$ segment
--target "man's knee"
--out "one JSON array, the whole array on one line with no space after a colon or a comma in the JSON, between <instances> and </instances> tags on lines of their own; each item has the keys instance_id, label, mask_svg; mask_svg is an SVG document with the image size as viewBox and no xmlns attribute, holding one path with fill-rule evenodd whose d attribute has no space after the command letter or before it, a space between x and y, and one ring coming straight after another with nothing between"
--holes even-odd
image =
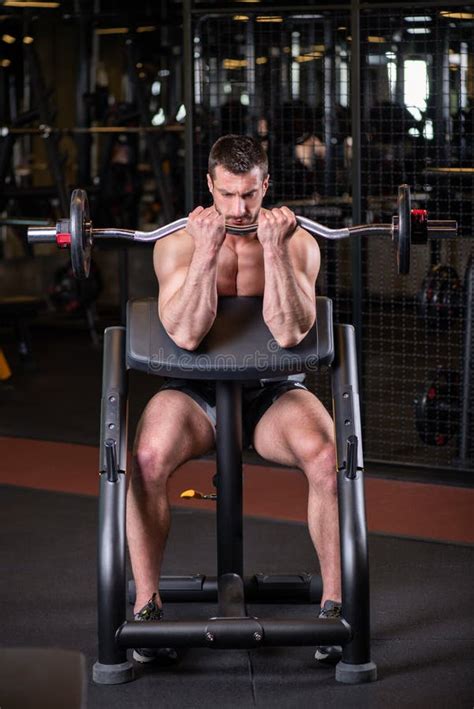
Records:
<instances>
[{"instance_id":1,"label":"man's knee","mask_svg":"<svg viewBox=\"0 0 474 709\"><path fill-rule=\"evenodd\" d=\"M145 483L161 484L165 485L168 478L176 466L174 466L171 452L166 450L164 445L157 441L138 441L133 456L132 477L141 479Z\"/></svg>"},{"instance_id":2,"label":"man's knee","mask_svg":"<svg viewBox=\"0 0 474 709\"><path fill-rule=\"evenodd\" d=\"M318 433L308 433L305 435L295 437L292 447L297 458L300 464L304 469L315 466L325 470L335 469L336 461L334 441Z\"/></svg>"}]
</instances>

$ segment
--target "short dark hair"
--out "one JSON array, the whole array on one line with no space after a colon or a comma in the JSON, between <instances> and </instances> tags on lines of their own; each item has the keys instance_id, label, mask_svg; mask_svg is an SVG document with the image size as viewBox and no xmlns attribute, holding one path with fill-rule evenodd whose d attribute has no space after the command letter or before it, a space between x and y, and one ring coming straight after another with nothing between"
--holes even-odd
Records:
<instances>
[{"instance_id":1,"label":"short dark hair","mask_svg":"<svg viewBox=\"0 0 474 709\"><path fill-rule=\"evenodd\" d=\"M233 134L229 134L221 137L215 142L210 151L208 165L208 171L212 178L214 177L216 165L219 165L229 172L236 174L243 174L249 172L255 167L260 167L264 178L268 173L268 162L267 155L260 142L249 136Z\"/></svg>"}]
</instances>

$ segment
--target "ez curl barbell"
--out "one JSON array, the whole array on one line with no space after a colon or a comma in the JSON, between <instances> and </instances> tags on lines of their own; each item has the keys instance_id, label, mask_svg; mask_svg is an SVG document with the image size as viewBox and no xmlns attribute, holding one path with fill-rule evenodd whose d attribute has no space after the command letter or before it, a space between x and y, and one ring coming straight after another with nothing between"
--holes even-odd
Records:
<instances>
[{"instance_id":1,"label":"ez curl barbell","mask_svg":"<svg viewBox=\"0 0 474 709\"><path fill-rule=\"evenodd\" d=\"M87 195L84 190L76 189L71 194L70 219L62 219L53 227L28 227L28 242L33 244L38 243L55 243L60 248L70 248L73 274L77 279L88 278L93 245L97 241L108 241L113 239L146 243L153 243L186 227L187 219L181 218L150 232L106 228L102 229L94 229L91 224ZM409 274L411 244L426 244L429 238L451 238L457 236L457 222L453 220L429 220L427 210L411 209L410 189L408 185L401 185L398 190L398 212L392 219L392 224L371 224L351 226L338 229L329 228L306 217L296 215L297 223L314 236L332 240L338 240L356 236L390 236L394 246L399 274ZM256 223L242 226L226 225L227 233L239 236L243 236L256 230Z\"/></svg>"}]
</instances>

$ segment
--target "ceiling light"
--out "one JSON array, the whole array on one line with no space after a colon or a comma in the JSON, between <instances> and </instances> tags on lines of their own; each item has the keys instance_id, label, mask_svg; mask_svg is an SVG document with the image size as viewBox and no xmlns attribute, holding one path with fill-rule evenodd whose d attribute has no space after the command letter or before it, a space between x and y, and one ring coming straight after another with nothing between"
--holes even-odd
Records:
<instances>
[{"instance_id":1,"label":"ceiling light","mask_svg":"<svg viewBox=\"0 0 474 709\"><path fill-rule=\"evenodd\" d=\"M257 16L256 21L260 23L282 23L284 19L280 16Z\"/></svg>"},{"instance_id":2,"label":"ceiling light","mask_svg":"<svg viewBox=\"0 0 474 709\"><path fill-rule=\"evenodd\" d=\"M428 16L408 16L404 18L406 22L431 22L432 18Z\"/></svg>"},{"instance_id":3,"label":"ceiling light","mask_svg":"<svg viewBox=\"0 0 474 709\"><path fill-rule=\"evenodd\" d=\"M463 12L459 12L441 11L440 15L445 18L465 20L470 20L474 19L474 13Z\"/></svg>"},{"instance_id":4,"label":"ceiling light","mask_svg":"<svg viewBox=\"0 0 474 709\"><path fill-rule=\"evenodd\" d=\"M55 8L59 7L60 3L58 2L42 2L38 0L27 0L24 2L20 0L4 0L6 1L2 4L6 7L11 7L32 8L30 7L39 8Z\"/></svg>"},{"instance_id":5,"label":"ceiling light","mask_svg":"<svg viewBox=\"0 0 474 709\"><path fill-rule=\"evenodd\" d=\"M2 37L2 39L5 43L9 44L13 44L16 40L16 38L10 35L6 34L5 33Z\"/></svg>"},{"instance_id":6,"label":"ceiling light","mask_svg":"<svg viewBox=\"0 0 474 709\"><path fill-rule=\"evenodd\" d=\"M427 27L408 27L406 31L411 34L418 34L418 35L431 33L431 29Z\"/></svg>"},{"instance_id":7,"label":"ceiling light","mask_svg":"<svg viewBox=\"0 0 474 709\"><path fill-rule=\"evenodd\" d=\"M125 34L129 31L127 27L112 27L110 28L99 28L95 30L96 35L106 35L121 34Z\"/></svg>"},{"instance_id":8,"label":"ceiling light","mask_svg":"<svg viewBox=\"0 0 474 709\"><path fill-rule=\"evenodd\" d=\"M299 55L295 57L296 62L301 63L312 61L316 59L320 58L324 55L323 54L319 52L313 52L315 53L310 53L302 55Z\"/></svg>"},{"instance_id":9,"label":"ceiling light","mask_svg":"<svg viewBox=\"0 0 474 709\"><path fill-rule=\"evenodd\" d=\"M247 60L243 59L235 59L227 58L223 60L222 65L224 69L228 69L232 70L234 69L245 68L247 65Z\"/></svg>"}]
</instances>

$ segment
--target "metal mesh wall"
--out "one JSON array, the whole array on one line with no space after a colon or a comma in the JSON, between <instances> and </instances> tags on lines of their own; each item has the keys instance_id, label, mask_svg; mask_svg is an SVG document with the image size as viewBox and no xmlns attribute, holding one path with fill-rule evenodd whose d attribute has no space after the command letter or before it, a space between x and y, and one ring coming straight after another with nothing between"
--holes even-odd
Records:
<instances>
[{"instance_id":1,"label":"metal mesh wall","mask_svg":"<svg viewBox=\"0 0 474 709\"><path fill-rule=\"evenodd\" d=\"M389 222L396 209L397 186L403 182L411 184L414 206L428 209L432 218L458 218L461 238L450 242L431 241L428 248L413 246L411 276L399 277L388 239L363 240L362 301L362 373L366 459L434 466L472 466L465 451L460 461L460 404L466 360L465 333L468 314L464 277L472 251L473 137L474 64L473 59L474 16L457 8L416 10L414 14L391 7L361 14L362 184L362 220ZM288 13L260 14L253 12L194 16L194 204L209 204L205 177L208 152L215 139L227 132L242 132L258 136L268 150L272 183L264 206L287 204L296 212L333 227L351 223L352 206L350 93L351 43L349 14L340 10L299 14L288 9ZM321 241L322 267L317 290L333 298L337 320L351 322L353 305L350 243ZM330 398L325 377L313 382L328 407ZM468 393L470 422L474 406L472 388Z\"/></svg>"},{"instance_id":2,"label":"metal mesh wall","mask_svg":"<svg viewBox=\"0 0 474 709\"><path fill-rule=\"evenodd\" d=\"M468 459L460 460L461 385L465 355L463 349L467 312L463 283L472 249L473 177L473 128L474 68L473 60L474 16L458 8L430 8L413 11L391 9L390 14L379 10L361 15L362 177L363 204L367 221L388 221L395 210L396 185L406 181L412 188L413 207L426 208L432 218L457 218L460 238L455 241L430 240L429 247L414 247L410 277L399 277L384 243L366 241L364 245L363 351L365 411L365 446L371 458L438 466L469 465ZM471 387L470 410L474 408Z\"/></svg>"}]
</instances>

